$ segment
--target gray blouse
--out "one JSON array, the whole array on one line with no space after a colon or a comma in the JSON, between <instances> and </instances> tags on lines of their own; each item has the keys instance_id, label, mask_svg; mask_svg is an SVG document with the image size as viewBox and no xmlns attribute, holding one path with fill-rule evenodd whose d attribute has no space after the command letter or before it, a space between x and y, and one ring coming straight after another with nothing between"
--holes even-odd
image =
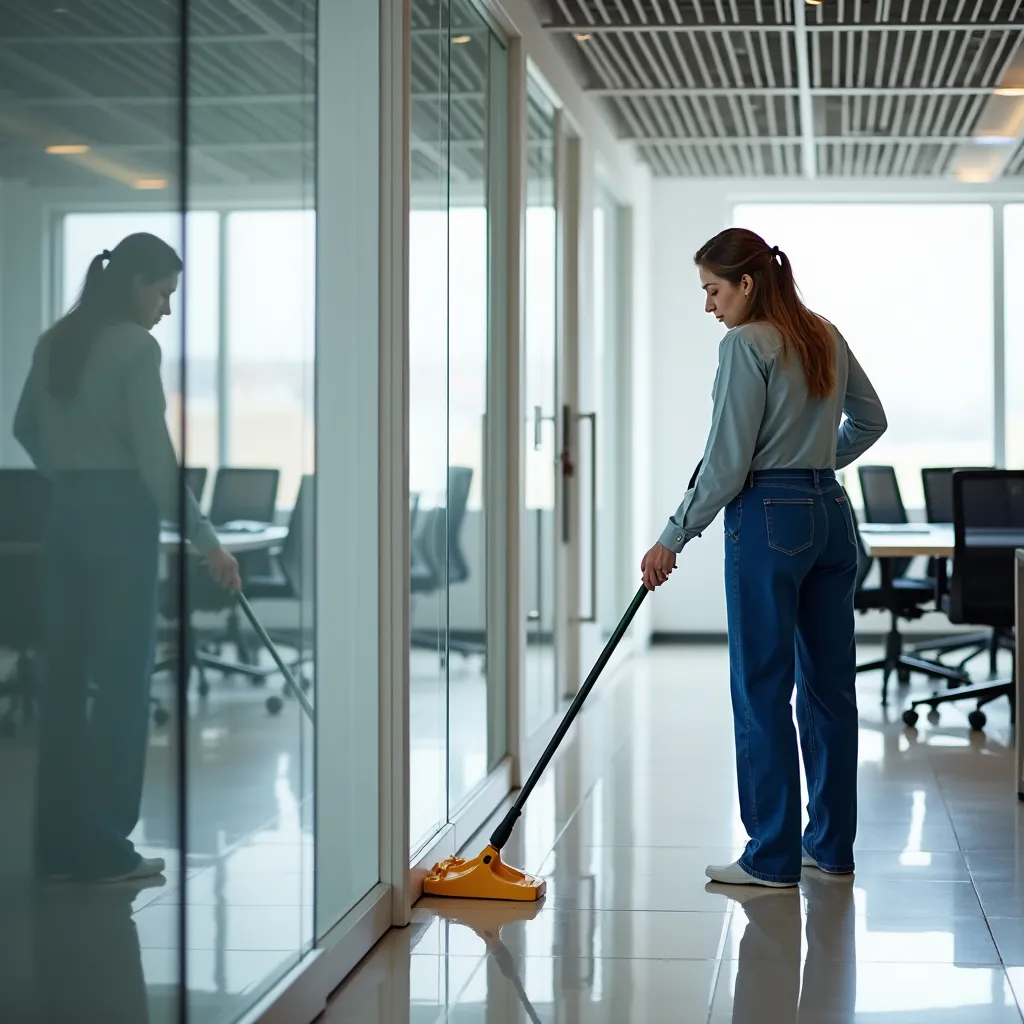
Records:
<instances>
[{"instance_id":1,"label":"gray blouse","mask_svg":"<svg viewBox=\"0 0 1024 1024\"><path fill-rule=\"evenodd\" d=\"M32 366L23 390L14 421L14 434L40 471L49 476L68 471L137 470L153 497L162 519L173 522L179 518L180 468L165 422L166 401L160 374L161 354L158 342L141 326L121 322L102 330L87 358L76 395L68 401L54 397L49 390L51 340L45 334L36 347ZM216 533L201 511L192 493L186 488L185 535L204 554L219 546Z\"/></svg>"},{"instance_id":2,"label":"gray blouse","mask_svg":"<svg viewBox=\"0 0 1024 1024\"><path fill-rule=\"evenodd\" d=\"M781 337L775 328L765 323L751 323L730 330L721 341L718 368L712 392L713 402L712 423L700 471L661 535L660 543L676 552L705 529L743 488L750 471L774 469L842 469L868 450L886 430L887 420L875 390L841 334L835 330L837 390L825 399L813 399L808 393L803 367L795 353L783 358Z\"/></svg>"}]
</instances>

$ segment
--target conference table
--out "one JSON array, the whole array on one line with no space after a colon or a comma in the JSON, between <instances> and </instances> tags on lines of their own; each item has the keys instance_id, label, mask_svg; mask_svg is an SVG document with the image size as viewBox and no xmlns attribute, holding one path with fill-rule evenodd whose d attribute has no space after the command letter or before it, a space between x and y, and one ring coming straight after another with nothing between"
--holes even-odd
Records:
<instances>
[{"instance_id":1,"label":"conference table","mask_svg":"<svg viewBox=\"0 0 1024 1024\"><path fill-rule=\"evenodd\" d=\"M282 544L288 533L287 527L268 526L258 529L242 531L228 530L217 530L217 536L223 548L233 554L239 554L270 549ZM40 539L30 541L0 541L0 557L38 554L42 549L43 543ZM184 542L187 551L192 554L198 553L184 541L179 531L172 529L162 529L160 537L161 551L165 554L173 554L181 550Z\"/></svg>"}]
</instances>

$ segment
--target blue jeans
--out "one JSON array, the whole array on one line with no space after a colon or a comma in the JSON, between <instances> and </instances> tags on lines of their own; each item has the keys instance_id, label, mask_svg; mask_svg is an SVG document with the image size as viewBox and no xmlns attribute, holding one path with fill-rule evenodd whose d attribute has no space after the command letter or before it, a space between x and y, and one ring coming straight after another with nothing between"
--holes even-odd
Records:
<instances>
[{"instance_id":1,"label":"blue jeans","mask_svg":"<svg viewBox=\"0 0 1024 1024\"><path fill-rule=\"evenodd\" d=\"M140 859L129 837L139 820L147 746L150 684L156 636L159 530L158 512L139 475L127 472L79 472L58 475L53 486L44 560L44 676L41 690L37 798L37 867L41 874L71 874L84 880L130 872Z\"/></svg>"},{"instance_id":2,"label":"blue jeans","mask_svg":"<svg viewBox=\"0 0 1024 1024\"><path fill-rule=\"evenodd\" d=\"M741 817L750 840L739 862L750 874L765 881L796 882L801 874L799 762L791 701L795 683L797 717L809 798L809 823L803 835L802 847L826 872L852 872L857 813L858 715L855 690L856 666L853 599L857 568L856 530L846 496L832 471L773 470L752 473L745 489L725 509L725 562L731 685Z\"/></svg>"}]
</instances>

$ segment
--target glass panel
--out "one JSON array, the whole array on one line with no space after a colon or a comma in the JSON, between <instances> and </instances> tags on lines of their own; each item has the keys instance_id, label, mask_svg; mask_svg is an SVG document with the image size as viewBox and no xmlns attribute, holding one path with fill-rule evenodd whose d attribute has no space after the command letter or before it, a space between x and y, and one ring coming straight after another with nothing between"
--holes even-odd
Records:
<instances>
[{"instance_id":1,"label":"glass panel","mask_svg":"<svg viewBox=\"0 0 1024 1024\"><path fill-rule=\"evenodd\" d=\"M487 536L484 485L488 473L485 464L489 353L491 267L489 257L491 210L504 199L489 188L491 134L505 131L504 119L493 124L490 94L492 60L504 51L470 2L459 0L452 4L453 42L450 53L450 88L469 94L473 99L451 103L451 166L448 287L449 303L449 441L448 546L449 616L449 808L455 808L488 774L488 688L486 674L487 626Z\"/></svg>"},{"instance_id":2,"label":"glass panel","mask_svg":"<svg viewBox=\"0 0 1024 1024\"><path fill-rule=\"evenodd\" d=\"M447 680L448 615L447 560L449 329L448 290L449 254L449 64L451 51L448 3L434 0L412 0L411 192L409 274L409 407L411 531L410 772L410 837L414 851L446 824L448 811L448 689Z\"/></svg>"},{"instance_id":3,"label":"glass panel","mask_svg":"<svg viewBox=\"0 0 1024 1024\"><path fill-rule=\"evenodd\" d=\"M556 689L554 579L557 542L555 503L557 480L557 313L558 291L557 228L555 176L555 109L536 82L529 80L527 88L527 205L525 223L525 378L524 382L526 475L525 490L526 516L522 549L525 562L527 637L525 684L525 724L527 736L555 712Z\"/></svg>"},{"instance_id":4,"label":"glass panel","mask_svg":"<svg viewBox=\"0 0 1024 1024\"><path fill-rule=\"evenodd\" d=\"M235 564L254 616L270 637L266 644L241 605L196 556L185 557L188 703L187 966L189 1019L236 1020L310 947L314 937L313 889L312 718L284 683L274 652L312 699L315 665L312 570L315 560L313 401L314 375L316 4L310 0L275 7L272 14L224 16L216 4L193 0L189 17L189 201L195 208L215 208L217 243L204 252L204 238L186 238L185 264L199 261L211 302L199 332L188 332L185 386L185 453L193 463L192 404L208 401L211 380L224 405L215 407L220 459L208 485L208 513L221 548L207 558L216 576Z\"/></svg>"},{"instance_id":5,"label":"glass panel","mask_svg":"<svg viewBox=\"0 0 1024 1024\"><path fill-rule=\"evenodd\" d=\"M1006 423L1006 464L1008 468L1024 468L1024 290L1019 286L1024 277L1024 203L1004 207L1004 280Z\"/></svg>"},{"instance_id":6,"label":"glass panel","mask_svg":"<svg viewBox=\"0 0 1024 1024\"><path fill-rule=\"evenodd\" d=\"M924 467L987 465L993 461L992 381L993 377L992 212L990 205L865 204L737 205L733 222L758 231L773 245L779 245L792 259L797 282L809 306L837 324L877 388L890 424L887 432L865 459L873 464L894 465L907 509L924 509L920 470ZM885 239L899 239L898 271L879 272ZM843 475L853 502L860 504L855 466ZM936 252L956 252L956 260L935 260ZM962 359L965 343L973 354L970 362Z\"/></svg>"},{"instance_id":7,"label":"glass panel","mask_svg":"<svg viewBox=\"0 0 1024 1024\"><path fill-rule=\"evenodd\" d=\"M177 512L180 479L164 416L165 399L179 423L185 306L178 280L183 241L181 157L180 4L28 4L0 0L3 52L0 64L0 409L0 778L0 937L0 1019L7 1021L174 1021L182 1019L182 750L185 716L172 673L150 684L155 650L177 655L181 631L158 616L158 599L169 581L160 554L180 551L176 536L161 542L160 519ZM201 238L208 225L198 221L188 226Z\"/></svg>"}]
</instances>

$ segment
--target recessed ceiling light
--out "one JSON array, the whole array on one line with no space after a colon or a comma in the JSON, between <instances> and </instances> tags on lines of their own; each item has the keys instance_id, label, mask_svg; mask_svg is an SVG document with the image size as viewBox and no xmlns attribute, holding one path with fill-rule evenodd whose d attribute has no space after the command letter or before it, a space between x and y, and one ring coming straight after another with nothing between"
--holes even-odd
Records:
<instances>
[{"instance_id":1,"label":"recessed ceiling light","mask_svg":"<svg viewBox=\"0 0 1024 1024\"><path fill-rule=\"evenodd\" d=\"M580 33L575 35L574 37L577 42L585 42L591 39L591 35L588 33Z\"/></svg>"},{"instance_id":2,"label":"recessed ceiling light","mask_svg":"<svg viewBox=\"0 0 1024 1024\"><path fill-rule=\"evenodd\" d=\"M471 40L471 36L467 35L462 35L451 38L451 43L454 45L461 45L469 43Z\"/></svg>"},{"instance_id":3,"label":"recessed ceiling light","mask_svg":"<svg viewBox=\"0 0 1024 1024\"><path fill-rule=\"evenodd\" d=\"M1001 87L993 90L994 95L1004 97L1024 97L1024 86L1012 86L1010 87Z\"/></svg>"},{"instance_id":4,"label":"recessed ceiling light","mask_svg":"<svg viewBox=\"0 0 1024 1024\"><path fill-rule=\"evenodd\" d=\"M978 144L985 145L1003 145L1014 144L1017 140L1015 136L991 133L992 134L983 134L974 136L973 141Z\"/></svg>"},{"instance_id":5,"label":"recessed ceiling light","mask_svg":"<svg viewBox=\"0 0 1024 1024\"><path fill-rule=\"evenodd\" d=\"M167 187L168 181L164 178L153 177L151 178L138 178L133 184L133 188L140 190L159 190Z\"/></svg>"},{"instance_id":6,"label":"recessed ceiling light","mask_svg":"<svg viewBox=\"0 0 1024 1024\"><path fill-rule=\"evenodd\" d=\"M46 147L46 153L54 155L80 155L88 152L90 148L87 144L54 144Z\"/></svg>"},{"instance_id":7,"label":"recessed ceiling light","mask_svg":"<svg viewBox=\"0 0 1024 1024\"><path fill-rule=\"evenodd\" d=\"M822 4L824 0L806 0L806 4L813 6L818 6Z\"/></svg>"}]
</instances>

